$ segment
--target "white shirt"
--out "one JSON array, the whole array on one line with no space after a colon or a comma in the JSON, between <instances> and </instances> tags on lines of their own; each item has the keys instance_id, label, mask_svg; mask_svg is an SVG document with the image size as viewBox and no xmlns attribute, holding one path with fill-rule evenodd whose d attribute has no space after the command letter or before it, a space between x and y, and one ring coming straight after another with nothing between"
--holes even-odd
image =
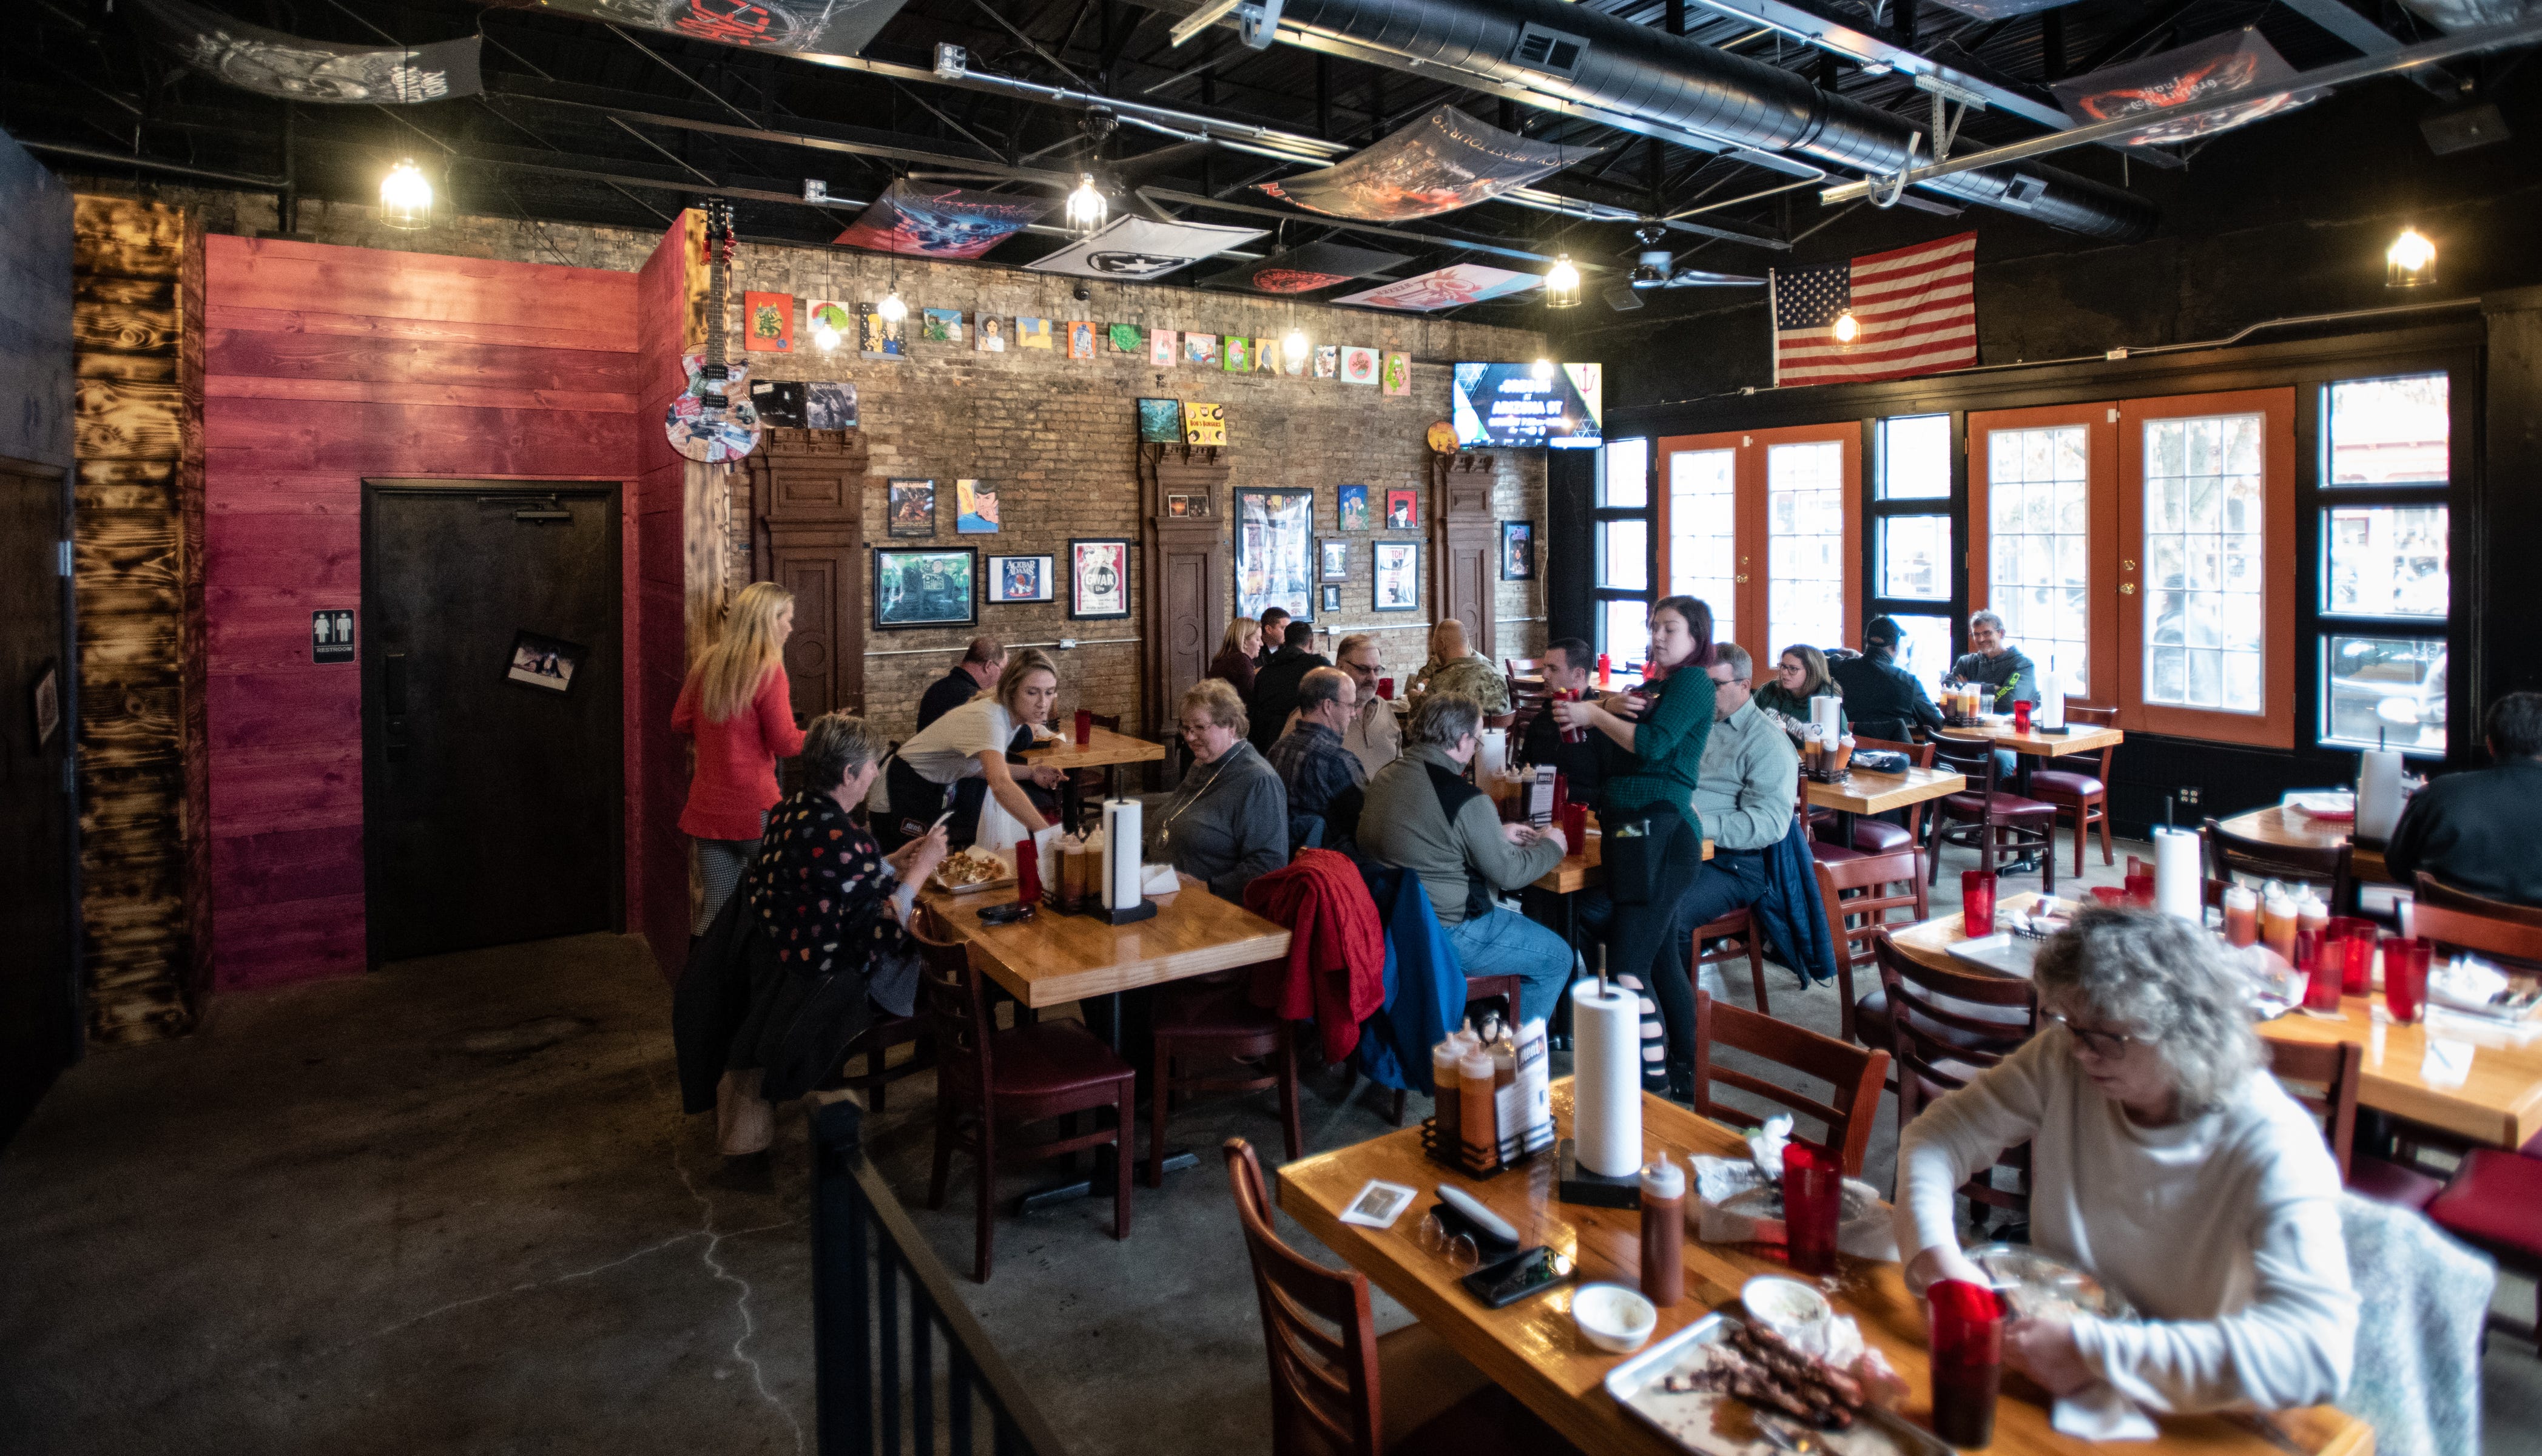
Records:
<instances>
[{"instance_id":1,"label":"white shirt","mask_svg":"<svg viewBox=\"0 0 2542 1456\"><path fill-rule=\"evenodd\" d=\"M2052 1027L1910 1122L1902 1132L1897 1236L1906 1254L1955 1245L1954 1191L2011 1146L2032 1140L2031 1238L2042 1251L2089 1272L2125 1295L2143 1318L2127 1323L2082 1318L2072 1327L2082 1359L2120 1392L2154 1412L2191 1412L2228 1408L2285 1409L2331 1402L2343 1392L2351 1370L2358 1316L2338 1212L2340 1178L2319 1125L2264 1071L2256 1071L2222 1108L2161 1128L2140 1128L2082 1074L2063 1029Z\"/></svg>"},{"instance_id":2,"label":"white shirt","mask_svg":"<svg viewBox=\"0 0 2542 1456\"><path fill-rule=\"evenodd\" d=\"M904 743L897 757L931 783L949 784L984 773L977 755L986 751L1003 755L1015 733L1015 721L1005 705L992 696L983 696L958 706ZM878 774L866 802L875 812L889 812L887 775Z\"/></svg>"},{"instance_id":3,"label":"white shirt","mask_svg":"<svg viewBox=\"0 0 2542 1456\"><path fill-rule=\"evenodd\" d=\"M1378 770L1401 756L1401 728L1390 702L1373 694L1360 705L1342 732L1343 744L1361 763L1365 776L1373 776Z\"/></svg>"}]
</instances>

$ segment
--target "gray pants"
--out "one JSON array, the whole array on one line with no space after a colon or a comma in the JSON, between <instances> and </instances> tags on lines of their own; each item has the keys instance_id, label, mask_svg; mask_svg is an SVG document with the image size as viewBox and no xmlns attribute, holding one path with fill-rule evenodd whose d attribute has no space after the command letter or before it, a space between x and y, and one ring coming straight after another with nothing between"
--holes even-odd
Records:
<instances>
[{"instance_id":1,"label":"gray pants","mask_svg":"<svg viewBox=\"0 0 2542 1456\"><path fill-rule=\"evenodd\" d=\"M734 892L758 853L762 840L757 837L746 839L694 838L704 893L693 916L692 935L703 935ZM764 833L766 814L761 816Z\"/></svg>"}]
</instances>

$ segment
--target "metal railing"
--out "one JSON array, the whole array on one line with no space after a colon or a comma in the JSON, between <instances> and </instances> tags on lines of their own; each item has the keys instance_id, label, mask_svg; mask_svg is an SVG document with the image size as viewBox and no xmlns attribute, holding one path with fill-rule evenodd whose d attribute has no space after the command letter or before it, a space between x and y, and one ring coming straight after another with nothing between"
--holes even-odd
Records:
<instances>
[{"instance_id":1,"label":"metal railing","mask_svg":"<svg viewBox=\"0 0 2542 1456\"><path fill-rule=\"evenodd\" d=\"M1066 1450L961 1299L952 1279L860 1146L861 1110L844 1100L820 1109L812 1121L814 1170L811 1204L817 1442L821 1456L963 1456L986 1449L1003 1456L1066 1456Z\"/></svg>"}]
</instances>

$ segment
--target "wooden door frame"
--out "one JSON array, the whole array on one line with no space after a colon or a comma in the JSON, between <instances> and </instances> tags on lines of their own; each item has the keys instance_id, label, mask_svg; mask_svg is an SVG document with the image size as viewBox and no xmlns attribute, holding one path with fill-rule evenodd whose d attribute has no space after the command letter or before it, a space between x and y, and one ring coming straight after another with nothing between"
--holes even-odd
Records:
<instances>
[{"instance_id":1,"label":"wooden door frame","mask_svg":"<svg viewBox=\"0 0 2542 1456\"><path fill-rule=\"evenodd\" d=\"M2120 408L2114 400L1969 413L1965 443L1967 465L1969 608L1972 615L1990 606L1990 477L1986 453L1976 449L1977 440L1997 431L2081 425L2087 429L2087 609L2086 637L2091 673L2085 695L2070 701L2079 706L2110 708L2120 705L2119 619L2126 615L2118 588L2117 562L2120 558L2119 500L2124 491L2119 463Z\"/></svg>"},{"instance_id":2,"label":"wooden door frame","mask_svg":"<svg viewBox=\"0 0 2542 1456\"><path fill-rule=\"evenodd\" d=\"M1754 439L1754 431L1731 431L1661 438L1653 442L1654 601L1672 594L1674 586L1673 536L1673 473L1670 462L1676 454L1728 451L1732 454L1734 582L1733 632L1762 621L1763 572L1750 569L1754 555L1762 550L1763 499L1748 488L1748 450ZM1772 648L1757 648L1755 653L1771 653Z\"/></svg>"},{"instance_id":3,"label":"wooden door frame","mask_svg":"<svg viewBox=\"0 0 2542 1456\"><path fill-rule=\"evenodd\" d=\"M6 1147L25 1117L30 1115L61 1072L83 1060L87 1047L88 1009L82 865L82 821L76 783L66 778L46 791L61 793L64 831L56 850L62 861L64 904L58 908L64 942L60 964L30 968L37 979L53 978L65 1014L61 1045L40 1056L45 1064L39 1072L29 1067L24 1106L13 1104L18 1088L0 1080L0 1147ZM76 592L66 553L55 587L62 623L52 645L58 721L50 749L74 774L81 724ZM72 472L68 468L0 455L0 474L49 488L54 495L54 539L65 552L74 539L74 495ZM7 710L24 714L32 732L33 703L23 697ZM45 756L45 745L37 744L37 758Z\"/></svg>"},{"instance_id":4,"label":"wooden door frame","mask_svg":"<svg viewBox=\"0 0 2542 1456\"><path fill-rule=\"evenodd\" d=\"M1753 657L1771 662L1788 643L1769 642L1770 546L1768 535L1768 451L1778 445L1833 442L1841 446L1839 558L1844 576L1839 594L1842 646L1859 642L1862 596L1868 584L1862 580L1862 425L1858 419L1822 424L1665 437L1654 442L1655 599L1670 594L1674 567L1670 559L1672 493L1667 459L1677 453L1728 449L1734 452L1734 547L1738 564L1734 631L1744 636Z\"/></svg>"},{"instance_id":5,"label":"wooden door frame","mask_svg":"<svg viewBox=\"0 0 2542 1456\"><path fill-rule=\"evenodd\" d=\"M608 538L604 555L617 573L607 597L621 689L617 710L604 715L611 835L610 916L617 933L627 931L629 910L626 867L629 851L626 793L625 725L629 704L636 701L636 672L630 670L625 599L627 565L623 539L625 482L613 480L479 476L461 477L364 477L360 480L360 587L357 625L362 784L365 950L366 970L380 968L380 917L372 910L372 894L381 881L381 838L371 831L381 787L380 724L374 720L372 688L384 670L371 609L377 585L375 499L388 495L451 498L482 495L528 497L566 492L597 493L607 502L604 517Z\"/></svg>"}]
</instances>

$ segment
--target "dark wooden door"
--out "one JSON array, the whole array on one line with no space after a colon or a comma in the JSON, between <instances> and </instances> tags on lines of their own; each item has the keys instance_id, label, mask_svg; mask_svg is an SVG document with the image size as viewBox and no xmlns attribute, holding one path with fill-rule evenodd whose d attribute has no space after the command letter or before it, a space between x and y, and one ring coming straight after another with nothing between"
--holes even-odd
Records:
<instances>
[{"instance_id":1,"label":"dark wooden door","mask_svg":"<svg viewBox=\"0 0 2542 1456\"><path fill-rule=\"evenodd\" d=\"M74 921L76 843L66 766L73 728L68 581L60 566L69 524L66 479L63 470L0 459L0 1134L2 1146L61 1069L79 1056L81 1044Z\"/></svg>"},{"instance_id":2,"label":"dark wooden door","mask_svg":"<svg viewBox=\"0 0 2542 1456\"><path fill-rule=\"evenodd\" d=\"M517 482L365 482L362 632L368 937L371 963L620 927L624 917L620 498L615 484L529 488Z\"/></svg>"}]
</instances>

